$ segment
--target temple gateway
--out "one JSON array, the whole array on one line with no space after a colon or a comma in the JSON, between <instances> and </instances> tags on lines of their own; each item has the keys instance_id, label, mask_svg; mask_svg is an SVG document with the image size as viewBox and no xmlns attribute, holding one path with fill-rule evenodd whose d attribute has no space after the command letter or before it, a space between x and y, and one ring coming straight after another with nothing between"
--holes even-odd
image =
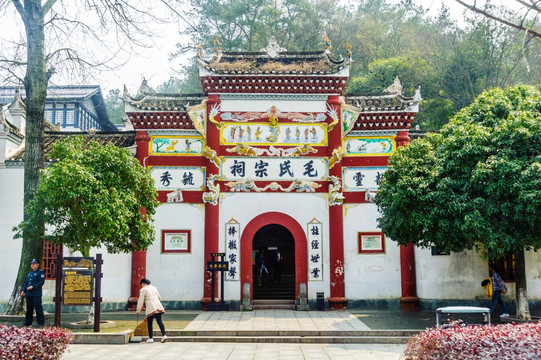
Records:
<instances>
[{"instance_id":1,"label":"temple gateway","mask_svg":"<svg viewBox=\"0 0 541 360\"><path fill-rule=\"evenodd\" d=\"M205 58L198 52L198 67L204 95L159 95L143 83L137 96L125 95L126 113L136 132L137 157L143 165L149 167L162 203L156 215L156 243L147 251L133 254L131 275L134 285L143 276L170 284L163 290L168 298L199 301L205 306L212 298L212 273L205 268L213 253L222 253L229 266L225 274L224 299L246 308L253 306L287 306L303 308L321 292L331 308L342 309L351 301L399 298L405 303L416 303L413 247L400 248L379 230L376 221L378 213L373 201L391 154L409 142L408 132L417 113L421 97L418 90L413 98L404 97L398 78L381 94L370 96L344 95L351 59L333 58L329 50L312 52L288 52L273 43L259 52L234 52L218 50L212 58ZM138 286L132 286L132 296L137 296Z\"/></svg>"},{"instance_id":2,"label":"temple gateway","mask_svg":"<svg viewBox=\"0 0 541 360\"><path fill-rule=\"evenodd\" d=\"M155 216L155 241L147 250L130 254L107 254L105 249L93 249L92 253L103 253L102 303L105 310L123 309L138 297L140 278L147 277L157 286L167 309L207 309L224 298L230 309L279 308L314 309L322 303L328 308L338 309L360 307L435 307L451 304L487 306L488 300L479 282L488 275L488 264L473 251L451 254L408 246L401 246L381 232L377 225L378 211L374 202L390 156L400 147L408 144L415 133L411 128L421 100L420 90L405 97L398 78L381 93L367 95L343 93L349 74L351 59L333 56L329 50L311 52L289 52L272 43L258 52L224 52L217 45L211 57L198 52L198 65L203 94L163 94L154 92L145 81L133 96L125 89L125 110L133 131L84 133L85 137L130 148L142 165L148 168L158 190L160 205ZM0 233L6 234L0 259L0 276L10 284L14 281L20 253L20 242L10 240L11 228L22 220L22 150L0 165L0 188L9 206L1 207ZM525 253L529 298L534 309L541 303L540 252ZM45 243L44 265L49 279L52 273L52 260L57 252L76 257L68 248ZM510 291L503 298L509 302L514 299L513 258L508 258L501 266ZM55 282L47 280L44 294L45 309L50 312ZM10 297L11 287L0 287L0 310ZM46 146L67 134L46 132Z\"/></svg>"}]
</instances>

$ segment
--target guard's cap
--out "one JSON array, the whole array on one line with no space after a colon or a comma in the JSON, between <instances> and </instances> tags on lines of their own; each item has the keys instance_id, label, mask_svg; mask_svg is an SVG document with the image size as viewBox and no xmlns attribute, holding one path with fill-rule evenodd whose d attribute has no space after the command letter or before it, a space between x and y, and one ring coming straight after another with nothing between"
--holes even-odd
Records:
<instances>
[{"instance_id":1,"label":"guard's cap","mask_svg":"<svg viewBox=\"0 0 541 360\"><path fill-rule=\"evenodd\" d=\"M38 260L34 258L33 260L32 258L31 264L39 264L39 261Z\"/></svg>"}]
</instances>

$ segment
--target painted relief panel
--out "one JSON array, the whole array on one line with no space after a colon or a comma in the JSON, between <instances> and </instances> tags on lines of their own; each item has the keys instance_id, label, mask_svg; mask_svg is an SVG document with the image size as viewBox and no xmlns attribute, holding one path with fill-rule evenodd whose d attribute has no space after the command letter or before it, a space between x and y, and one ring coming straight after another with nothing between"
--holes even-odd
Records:
<instances>
[{"instance_id":1,"label":"painted relief panel","mask_svg":"<svg viewBox=\"0 0 541 360\"><path fill-rule=\"evenodd\" d=\"M310 144L316 146L323 146L327 145L327 129L325 124L318 124L312 123L308 124L288 123L280 123L277 121L270 121L266 123L261 122L255 123L233 123L225 122L221 123L221 144L226 145L246 144L255 145L299 145Z\"/></svg>"},{"instance_id":2,"label":"painted relief panel","mask_svg":"<svg viewBox=\"0 0 541 360\"><path fill-rule=\"evenodd\" d=\"M395 152L396 145L393 137L389 136L390 137L368 137L348 138L344 139L343 146L346 156L366 156L391 155Z\"/></svg>"},{"instance_id":3,"label":"painted relief panel","mask_svg":"<svg viewBox=\"0 0 541 360\"><path fill-rule=\"evenodd\" d=\"M343 187L344 191L364 191L368 188L371 190L378 191L383 175L387 169L386 167L349 167L342 170Z\"/></svg>"},{"instance_id":4,"label":"painted relief panel","mask_svg":"<svg viewBox=\"0 0 541 360\"><path fill-rule=\"evenodd\" d=\"M194 136L193 137L187 136L178 137L176 136L151 136L149 155L200 155L205 145L203 138Z\"/></svg>"},{"instance_id":5,"label":"painted relief panel","mask_svg":"<svg viewBox=\"0 0 541 360\"><path fill-rule=\"evenodd\" d=\"M155 186L157 190L173 190L179 188L183 191L203 191L205 187L205 168L197 167L166 167L156 166L150 168L152 178L153 178Z\"/></svg>"},{"instance_id":6,"label":"painted relief panel","mask_svg":"<svg viewBox=\"0 0 541 360\"><path fill-rule=\"evenodd\" d=\"M308 273L309 281L323 281L323 251L322 244L322 225L319 221L314 218L313 220L308 223L308 234Z\"/></svg>"},{"instance_id":7,"label":"painted relief panel","mask_svg":"<svg viewBox=\"0 0 541 360\"><path fill-rule=\"evenodd\" d=\"M232 281L236 281L240 280L239 272L240 264L239 248L240 246L240 224L233 218L226 223L225 234L225 248L226 258L225 260L229 262L229 270L225 274L225 280Z\"/></svg>"},{"instance_id":8,"label":"painted relief panel","mask_svg":"<svg viewBox=\"0 0 541 360\"><path fill-rule=\"evenodd\" d=\"M249 179L257 181L291 181L297 179L304 180L321 181L327 179L327 160L320 158L305 157L299 158L254 157L228 157L223 159L221 166L221 174L222 180L236 180Z\"/></svg>"},{"instance_id":9,"label":"painted relief panel","mask_svg":"<svg viewBox=\"0 0 541 360\"><path fill-rule=\"evenodd\" d=\"M347 135L353 128L354 124L358 117L360 113L359 109L349 105L341 104L341 108L342 130L342 136Z\"/></svg>"}]
</instances>

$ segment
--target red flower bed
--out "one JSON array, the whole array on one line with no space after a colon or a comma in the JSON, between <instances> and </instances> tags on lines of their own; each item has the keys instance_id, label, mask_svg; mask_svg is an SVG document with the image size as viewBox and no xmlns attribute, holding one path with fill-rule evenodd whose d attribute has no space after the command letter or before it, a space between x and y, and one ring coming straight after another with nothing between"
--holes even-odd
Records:
<instances>
[{"instance_id":1,"label":"red flower bed","mask_svg":"<svg viewBox=\"0 0 541 360\"><path fill-rule=\"evenodd\" d=\"M72 339L70 332L60 328L50 327L38 329L25 328L5 325L0 325L0 359L4 360L11 359L59 359L67 348Z\"/></svg>"},{"instance_id":2,"label":"red flower bed","mask_svg":"<svg viewBox=\"0 0 541 360\"><path fill-rule=\"evenodd\" d=\"M541 359L541 324L537 323L511 324L484 326L480 325L474 326L457 321L449 324L428 329L410 340L402 356L404 360L442 360L449 359L456 360L517 359L526 360Z\"/></svg>"}]
</instances>

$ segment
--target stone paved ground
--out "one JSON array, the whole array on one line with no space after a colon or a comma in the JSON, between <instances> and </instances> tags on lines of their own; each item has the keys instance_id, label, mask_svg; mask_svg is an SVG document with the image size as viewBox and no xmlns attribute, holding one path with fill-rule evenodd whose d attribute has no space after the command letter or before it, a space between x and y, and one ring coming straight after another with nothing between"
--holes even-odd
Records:
<instances>
[{"instance_id":1,"label":"stone paved ground","mask_svg":"<svg viewBox=\"0 0 541 360\"><path fill-rule=\"evenodd\" d=\"M296 360L300 359L317 360L327 359L334 360L399 360L405 345L355 344L240 344L216 343L158 343L150 344L142 343L140 344L114 345L73 345L69 347L70 352L63 357L64 360L119 359L171 359L194 360L198 359L215 360L271 359L276 360Z\"/></svg>"},{"instance_id":2,"label":"stone paved ground","mask_svg":"<svg viewBox=\"0 0 541 360\"><path fill-rule=\"evenodd\" d=\"M186 327L185 330L298 330L371 330L368 326L347 311L303 311L281 310L257 310L248 312L203 312Z\"/></svg>"}]
</instances>

